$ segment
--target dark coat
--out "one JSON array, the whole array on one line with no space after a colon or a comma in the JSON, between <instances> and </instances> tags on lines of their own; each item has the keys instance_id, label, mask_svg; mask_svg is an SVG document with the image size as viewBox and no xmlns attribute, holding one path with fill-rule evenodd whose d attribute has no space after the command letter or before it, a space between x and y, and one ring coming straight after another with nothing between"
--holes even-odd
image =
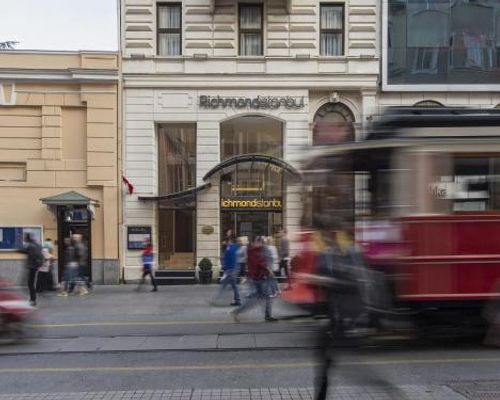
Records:
<instances>
[{"instance_id":1,"label":"dark coat","mask_svg":"<svg viewBox=\"0 0 500 400\"><path fill-rule=\"evenodd\" d=\"M28 242L24 249L20 250L23 253L27 255L26 264L26 268L30 270L36 270L42 266L44 259L41 246L35 242Z\"/></svg>"}]
</instances>

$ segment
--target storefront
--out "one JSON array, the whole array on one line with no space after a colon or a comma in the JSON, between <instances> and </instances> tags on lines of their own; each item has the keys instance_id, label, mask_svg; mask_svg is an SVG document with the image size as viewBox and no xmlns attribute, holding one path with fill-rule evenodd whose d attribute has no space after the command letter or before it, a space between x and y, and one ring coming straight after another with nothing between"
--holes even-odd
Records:
<instances>
[{"instance_id":1,"label":"storefront","mask_svg":"<svg viewBox=\"0 0 500 400\"><path fill-rule=\"evenodd\" d=\"M148 141L156 144L149 155L142 155L146 148L139 143L127 147L127 177L137 186L137 193L126 198L124 218L127 226L150 226L158 257L158 270L194 270L201 258L209 257L215 266L219 265L222 239L228 230L239 236L272 236L284 227L292 230L300 223L300 178L296 168L301 158L300 149L310 141L308 91L238 91L193 91L173 94L168 91L151 90L152 97L158 99L153 116L154 131ZM140 270L140 250L127 249L124 279L135 280ZM127 100L134 101L134 90L127 90ZM131 167L143 165L142 172ZM133 114L128 113L128 119L134 119ZM169 100L174 101L175 96L176 108Z\"/></svg>"},{"instance_id":2,"label":"storefront","mask_svg":"<svg viewBox=\"0 0 500 400\"><path fill-rule=\"evenodd\" d=\"M299 229L304 220L304 203L311 195L304 192L299 171L306 157L304 150L311 145L323 145L328 138L337 135L333 140L343 140L343 135L352 136L359 120L363 97L360 92L336 93L298 89L262 90L246 89L192 90L144 89L126 88L125 101L129 105L125 125L125 170L127 178L135 185L136 193L126 196L124 203L124 229L137 228L149 228L158 258L157 268L166 272L195 270L201 258L208 257L217 269L220 264L222 242L229 229L235 236L273 236L284 227L291 235ZM125 281L138 279L141 268L140 249L125 246ZM147 107L138 103L153 103Z\"/></svg>"}]
</instances>

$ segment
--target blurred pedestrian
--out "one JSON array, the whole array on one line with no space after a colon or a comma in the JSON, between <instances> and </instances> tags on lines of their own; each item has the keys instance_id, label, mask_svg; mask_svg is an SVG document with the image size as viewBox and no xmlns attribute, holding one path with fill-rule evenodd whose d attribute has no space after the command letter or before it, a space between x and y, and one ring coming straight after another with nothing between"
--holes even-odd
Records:
<instances>
[{"instance_id":1,"label":"blurred pedestrian","mask_svg":"<svg viewBox=\"0 0 500 400\"><path fill-rule=\"evenodd\" d=\"M44 259L42 265L39 269L37 278L36 287L38 293L54 290L53 269L55 258L52 254L52 247L49 238L44 243L42 247L42 254Z\"/></svg>"},{"instance_id":2,"label":"blurred pedestrian","mask_svg":"<svg viewBox=\"0 0 500 400\"><path fill-rule=\"evenodd\" d=\"M37 298L36 293L36 284L37 274L40 267L42 267L44 260L41 247L36 241L33 237L31 233L25 233L24 238L25 246L19 251L27 255L26 266L27 278L26 276L27 286L29 291L30 303L32 306L36 306L36 302Z\"/></svg>"},{"instance_id":3,"label":"blurred pedestrian","mask_svg":"<svg viewBox=\"0 0 500 400\"><path fill-rule=\"evenodd\" d=\"M317 275L316 283L322 290L327 302L329 323L322 328L320 332L318 347L318 356L320 361L316 376L316 387L315 400L326 400L329 383L329 374L336 361L336 351L341 347L345 346L353 348L366 331L367 323L365 270L362 254L354 242L352 234L345 224L339 223L338 228L334 233L323 231L321 235L325 244L325 248L319 255L316 271ZM376 372L364 366L363 370L356 371L355 380L365 379L372 383L385 386L389 393L389 398L401 400L405 398L404 394L384 379L380 378Z\"/></svg>"},{"instance_id":4,"label":"blurred pedestrian","mask_svg":"<svg viewBox=\"0 0 500 400\"><path fill-rule=\"evenodd\" d=\"M264 252L266 259L267 267L271 270L273 274L269 276L267 280L269 293L269 297L275 297L282 293L281 292L278 281L275 275L279 273L279 257L277 249L271 236L265 238Z\"/></svg>"},{"instance_id":5,"label":"blurred pedestrian","mask_svg":"<svg viewBox=\"0 0 500 400\"><path fill-rule=\"evenodd\" d=\"M63 284L63 288L58 295L59 296L67 297L70 292L78 290L82 296L87 293L87 291L84 286L83 280L80 276L80 271L79 264L77 259L76 248L74 239L69 237L64 239L65 268L64 273Z\"/></svg>"},{"instance_id":6,"label":"blurred pedestrian","mask_svg":"<svg viewBox=\"0 0 500 400\"><path fill-rule=\"evenodd\" d=\"M246 276L246 272L247 266L246 268L247 260L247 255L248 237L244 236L237 238L238 247L237 254L237 263L239 271L239 277L244 277Z\"/></svg>"},{"instance_id":7,"label":"blurred pedestrian","mask_svg":"<svg viewBox=\"0 0 500 400\"><path fill-rule=\"evenodd\" d=\"M279 236L280 240L279 245L279 256L280 260L279 269L279 275L282 276L282 270L286 274L288 285L285 289L286 290L292 289L292 284L289 261L290 263L289 242L286 229L282 229Z\"/></svg>"},{"instance_id":8,"label":"blurred pedestrian","mask_svg":"<svg viewBox=\"0 0 500 400\"><path fill-rule=\"evenodd\" d=\"M233 230L232 229L228 229L225 233L222 243L222 253L223 255L231 239L234 238Z\"/></svg>"},{"instance_id":9,"label":"blurred pedestrian","mask_svg":"<svg viewBox=\"0 0 500 400\"><path fill-rule=\"evenodd\" d=\"M261 301L265 301L265 321L270 322L277 321L272 316L272 300L269 296L269 293L267 281L268 277L273 275L272 270L267 266L264 250L264 241L262 237L257 236L247 250L247 277L251 288L251 292L242 305L230 312L235 322L239 321L238 315L258 305Z\"/></svg>"},{"instance_id":10,"label":"blurred pedestrian","mask_svg":"<svg viewBox=\"0 0 500 400\"><path fill-rule=\"evenodd\" d=\"M153 288L151 292L158 292L157 284L155 280L153 275L154 269L154 251L153 246L150 240L146 239L144 243L144 248L142 254L142 262L143 266L142 273L142 277L136 291L139 291L144 283L147 276L149 276L152 284Z\"/></svg>"},{"instance_id":11,"label":"blurred pedestrian","mask_svg":"<svg viewBox=\"0 0 500 400\"><path fill-rule=\"evenodd\" d=\"M78 264L78 274L79 278L83 284L81 286L81 294L87 294L91 287L89 266L88 259L88 247L84 241L81 234L74 234L73 238L75 250L75 259Z\"/></svg>"},{"instance_id":12,"label":"blurred pedestrian","mask_svg":"<svg viewBox=\"0 0 500 400\"><path fill-rule=\"evenodd\" d=\"M211 303L216 304L228 286L231 286L233 293L234 299L230 306L237 306L241 305L240 295L238 285L238 277L239 273L238 262L238 255L239 245L235 242L233 237L229 237L227 240L227 245L223 257L222 267L224 273L220 284L220 288L215 298Z\"/></svg>"}]
</instances>

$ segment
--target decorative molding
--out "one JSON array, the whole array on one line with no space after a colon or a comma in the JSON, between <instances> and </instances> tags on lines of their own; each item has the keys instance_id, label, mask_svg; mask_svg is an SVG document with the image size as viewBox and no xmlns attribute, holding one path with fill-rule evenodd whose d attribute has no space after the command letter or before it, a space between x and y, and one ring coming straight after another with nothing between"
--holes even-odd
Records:
<instances>
[{"instance_id":1,"label":"decorative molding","mask_svg":"<svg viewBox=\"0 0 500 400\"><path fill-rule=\"evenodd\" d=\"M0 69L0 80L9 81L64 81L87 82L117 82L119 78L118 71L116 70L102 70L80 69L54 70L34 69Z\"/></svg>"},{"instance_id":2,"label":"decorative molding","mask_svg":"<svg viewBox=\"0 0 500 400\"><path fill-rule=\"evenodd\" d=\"M17 94L15 86L15 83L2 83L4 84L0 84L0 106L11 106L16 104ZM9 87L8 91L7 87Z\"/></svg>"}]
</instances>

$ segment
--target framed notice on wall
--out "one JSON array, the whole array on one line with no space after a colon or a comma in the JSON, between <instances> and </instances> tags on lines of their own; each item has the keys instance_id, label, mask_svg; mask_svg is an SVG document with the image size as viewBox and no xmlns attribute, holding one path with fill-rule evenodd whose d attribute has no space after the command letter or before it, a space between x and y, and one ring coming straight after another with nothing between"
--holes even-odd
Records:
<instances>
[{"instance_id":1,"label":"framed notice on wall","mask_svg":"<svg viewBox=\"0 0 500 400\"><path fill-rule=\"evenodd\" d=\"M31 233L34 239L40 244L42 243L42 226L0 226L0 251L15 251L24 248L24 235L27 233Z\"/></svg>"},{"instance_id":2,"label":"framed notice on wall","mask_svg":"<svg viewBox=\"0 0 500 400\"><path fill-rule=\"evenodd\" d=\"M152 237L151 238L152 233L150 226L127 226L127 248L130 250L141 250L145 248L145 241L151 241Z\"/></svg>"}]
</instances>

